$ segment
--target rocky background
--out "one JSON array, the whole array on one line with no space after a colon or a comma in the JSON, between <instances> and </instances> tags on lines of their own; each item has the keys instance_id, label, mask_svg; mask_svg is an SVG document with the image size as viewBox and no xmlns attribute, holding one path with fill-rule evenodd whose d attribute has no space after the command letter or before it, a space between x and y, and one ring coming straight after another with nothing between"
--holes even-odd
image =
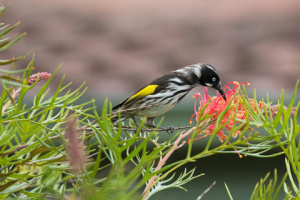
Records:
<instances>
[{"instance_id":1,"label":"rocky background","mask_svg":"<svg viewBox=\"0 0 300 200\"><path fill-rule=\"evenodd\" d=\"M280 92L282 88L286 90L292 90L300 76L300 0L278 0L244 1L230 0L216 1L182 0L165 1L153 0L149 1L131 0L122 1L94 0L79 1L75 0L53 0L49 1L29 0L8 1L4 0L3 4L10 2L9 8L0 21L12 24L22 21L14 33L28 32L26 37L16 46L0 56L6 58L26 53L31 49L35 54L35 65L36 71L42 71L53 72L62 62L63 64L56 78L58 83L63 74L66 74L66 81L72 81L75 88L85 81L89 88L88 93L104 96L122 95L133 92L156 77L175 69L191 64L202 62L212 64L219 71L223 84L234 80L239 82L246 81L251 83L250 89L258 88L260 92ZM15 67L23 67L29 62L24 62Z\"/></svg>"}]
</instances>

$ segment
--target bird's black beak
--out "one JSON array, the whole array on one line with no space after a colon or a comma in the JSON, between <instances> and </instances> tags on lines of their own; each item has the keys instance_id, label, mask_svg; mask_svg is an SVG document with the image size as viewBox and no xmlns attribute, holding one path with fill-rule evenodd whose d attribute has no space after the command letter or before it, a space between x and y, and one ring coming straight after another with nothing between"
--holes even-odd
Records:
<instances>
[{"instance_id":1,"label":"bird's black beak","mask_svg":"<svg viewBox=\"0 0 300 200\"><path fill-rule=\"evenodd\" d=\"M214 88L219 91L219 92L222 96L225 101L226 101L226 98L225 93L222 88L221 84L218 85L214 87Z\"/></svg>"}]
</instances>

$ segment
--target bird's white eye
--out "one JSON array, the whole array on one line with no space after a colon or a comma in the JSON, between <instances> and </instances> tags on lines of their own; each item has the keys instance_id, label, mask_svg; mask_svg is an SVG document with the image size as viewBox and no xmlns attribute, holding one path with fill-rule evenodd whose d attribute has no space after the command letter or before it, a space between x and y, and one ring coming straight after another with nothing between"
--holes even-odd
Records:
<instances>
[{"instance_id":1,"label":"bird's white eye","mask_svg":"<svg viewBox=\"0 0 300 200\"><path fill-rule=\"evenodd\" d=\"M212 80L214 83L216 81L216 77L213 77Z\"/></svg>"}]
</instances>

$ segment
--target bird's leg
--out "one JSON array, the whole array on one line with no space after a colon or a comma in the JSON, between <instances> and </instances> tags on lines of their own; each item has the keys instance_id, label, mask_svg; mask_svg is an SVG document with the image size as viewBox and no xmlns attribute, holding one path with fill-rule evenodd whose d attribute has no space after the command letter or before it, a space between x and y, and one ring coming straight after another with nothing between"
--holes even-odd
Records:
<instances>
[{"instance_id":1,"label":"bird's leg","mask_svg":"<svg viewBox=\"0 0 300 200\"><path fill-rule=\"evenodd\" d=\"M129 116L131 117L135 125L137 131L140 127L135 118L134 115Z\"/></svg>"},{"instance_id":2,"label":"bird's leg","mask_svg":"<svg viewBox=\"0 0 300 200\"><path fill-rule=\"evenodd\" d=\"M154 118L147 118L146 125L153 128L157 128L158 127L154 125ZM171 135L173 133L174 129L174 127L173 126L169 126L165 128L162 129L165 129L168 134Z\"/></svg>"},{"instance_id":3,"label":"bird's leg","mask_svg":"<svg viewBox=\"0 0 300 200\"><path fill-rule=\"evenodd\" d=\"M153 128L157 128L156 127L154 124L154 118L147 118L146 125Z\"/></svg>"}]
</instances>

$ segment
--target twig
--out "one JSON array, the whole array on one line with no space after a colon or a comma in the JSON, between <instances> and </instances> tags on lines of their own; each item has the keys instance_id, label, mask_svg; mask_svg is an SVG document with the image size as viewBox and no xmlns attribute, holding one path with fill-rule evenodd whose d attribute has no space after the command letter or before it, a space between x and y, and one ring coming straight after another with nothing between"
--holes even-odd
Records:
<instances>
[{"instance_id":1,"label":"twig","mask_svg":"<svg viewBox=\"0 0 300 200\"><path fill-rule=\"evenodd\" d=\"M168 159L172 154L174 151L182 147L186 142L187 141L183 141L180 145L181 140L189 135L194 131L195 127L193 127L185 133L184 132L186 131L182 131L179 136L174 143L172 147L166 155L162 158L160 158L160 160L155 170L155 172L160 170L164 164L165 164ZM154 181L157 175L153 175L155 176L152 176L147 185L144 191L143 199L145 199L148 194L150 190L153 186Z\"/></svg>"},{"instance_id":2,"label":"twig","mask_svg":"<svg viewBox=\"0 0 300 200\"><path fill-rule=\"evenodd\" d=\"M34 144L34 142L31 143L22 145L21 145L12 150L8 152L6 152L2 154L0 154L0 156L3 156L10 155L16 152L28 147L29 146ZM61 134L63 135L58 135L50 137L44 142L47 143L48 143L48 141L56 140L56 139L60 138L66 134L66 133ZM88 133L86 134L84 135L86 136L91 135Z\"/></svg>"},{"instance_id":3,"label":"twig","mask_svg":"<svg viewBox=\"0 0 300 200\"><path fill-rule=\"evenodd\" d=\"M118 115L118 113L122 113L130 111L134 111L135 110L148 108L156 106L161 105L161 102L160 104L156 104L145 106L136 107L127 109L119 110L107 115L108 118L115 115ZM81 127L77 130L84 130L88 128L89 126L87 125L82 127ZM95 120L91 122L91 126L92 125L98 120ZM102 119L102 117L99 117L99 119ZM114 126L117 127L119 126Z\"/></svg>"},{"instance_id":4,"label":"twig","mask_svg":"<svg viewBox=\"0 0 300 200\"><path fill-rule=\"evenodd\" d=\"M168 128L144 128L141 130L146 131L155 131L153 130L160 131L167 131L170 129ZM121 126L122 130L127 131L137 131L138 129L130 127L131 126L122 126L122 128ZM173 130L179 130L183 129L192 128L196 126L197 125L190 125L190 126L174 127ZM115 128L117 129L119 128L116 124Z\"/></svg>"},{"instance_id":5,"label":"twig","mask_svg":"<svg viewBox=\"0 0 300 200\"><path fill-rule=\"evenodd\" d=\"M34 143L30 143L30 144L21 145L10 151L2 154L2 156L4 156L12 154L15 152L20 150L26 148L32 144Z\"/></svg>"},{"instance_id":6,"label":"twig","mask_svg":"<svg viewBox=\"0 0 300 200\"><path fill-rule=\"evenodd\" d=\"M140 130L145 131L150 131L148 132L155 131L167 131L168 133L169 129L170 128L144 128ZM139 130L137 128L133 128L129 126L123 126L120 128L124 131L135 131ZM190 128L196 127L196 125L188 125L190 126L174 127L173 130L180 130ZM76 130L78 131L82 131L88 128L88 125L81 127ZM114 125L115 129L118 130L119 128L119 126L118 125ZM88 131L86 134L86 135L90 135L92 131ZM101 129L98 127L97 127L97 128ZM82 136L82 133L81 134Z\"/></svg>"},{"instance_id":7,"label":"twig","mask_svg":"<svg viewBox=\"0 0 300 200\"><path fill-rule=\"evenodd\" d=\"M13 98L11 99L15 99L18 95L22 88L23 87L19 87L17 90L13 90L13 93L11 97ZM12 100L9 100L4 106L2 110L2 112L3 114L12 102Z\"/></svg>"},{"instance_id":8,"label":"twig","mask_svg":"<svg viewBox=\"0 0 300 200\"><path fill-rule=\"evenodd\" d=\"M200 196L197 196L199 197L195 200L199 200L208 192L209 192L216 183L216 181L214 181Z\"/></svg>"}]
</instances>

